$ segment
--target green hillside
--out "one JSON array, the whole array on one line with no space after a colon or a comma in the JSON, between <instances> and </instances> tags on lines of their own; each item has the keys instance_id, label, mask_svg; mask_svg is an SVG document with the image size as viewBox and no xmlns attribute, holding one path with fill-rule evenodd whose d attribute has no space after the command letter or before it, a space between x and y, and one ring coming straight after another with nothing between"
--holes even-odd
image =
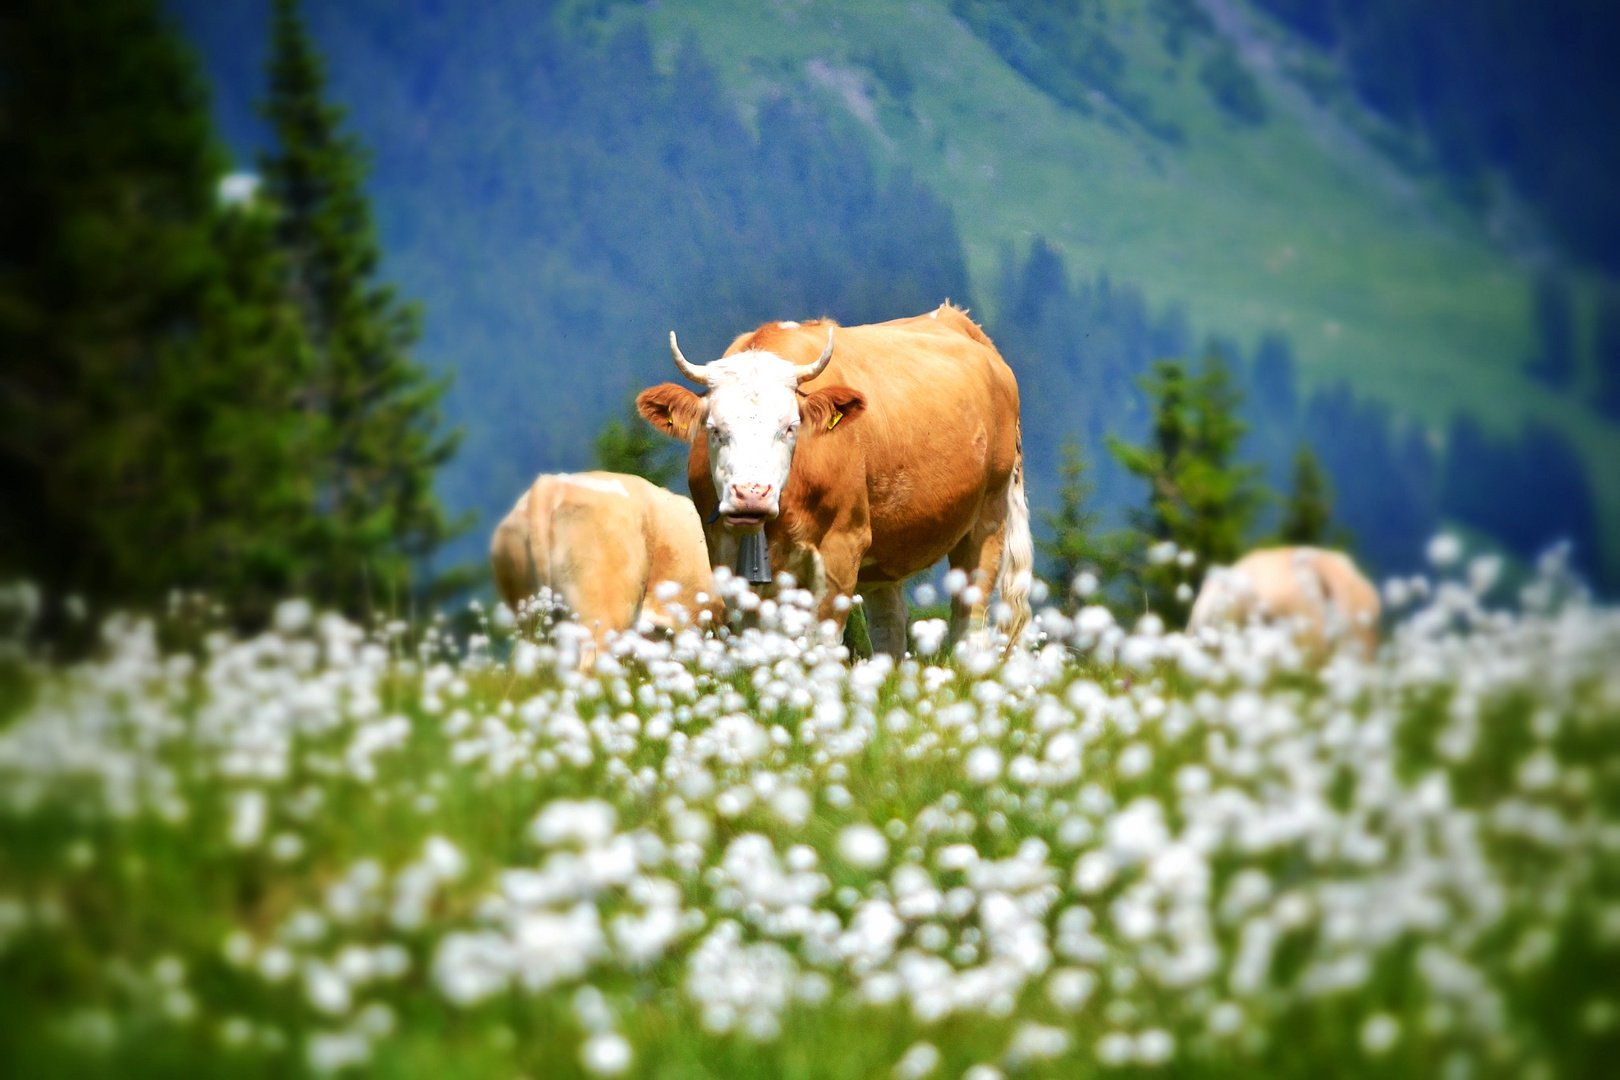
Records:
<instances>
[{"instance_id":1,"label":"green hillside","mask_svg":"<svg viewBox=\"0 0 1620 1080\"><path fill-rule=\"evenodd\" d=\"M691 39L718 70L747 117L776 96L814 94L854 118L875 161L906 166L953 206L981 310L994 299L1005 250L1044 235L1079 276L1103 272L1141 285L1152 304L1183 303L1197 331L1234 337L1247 348L1270 330L1290 336L1308 386L1345 380L1441 433L1454 412L1470 412L1500 431L1540 418L1568 434L1592 464L1620 459L1620 434L1578 402L1529 380L1522 370L1537 348L1530 316L1533 232L1485 225L1512 216L1506 208L1482 218L1453 199L1437 178L1399 164L1375 147L1376 121L1332 91L1329 62L1240 3L1207 3L1202 9L1148 0L1113 0L1093 29L1125 57L1116 98L1095 91L1068 106L1019 72L943 0L887 4L833 0L811 4L710 1L574 15L601 30L645 18L664 63ZM1200 74L1215 54L1237 55L1259 85L1266 118L1255 124L1222 108ZM1620 484L1609 470L1592 469L1612 565L1620 558ZM989 5L955 4L964 13ZM1196 12L1212 14L1202 30Z\"/></svg>"}]
</instances>

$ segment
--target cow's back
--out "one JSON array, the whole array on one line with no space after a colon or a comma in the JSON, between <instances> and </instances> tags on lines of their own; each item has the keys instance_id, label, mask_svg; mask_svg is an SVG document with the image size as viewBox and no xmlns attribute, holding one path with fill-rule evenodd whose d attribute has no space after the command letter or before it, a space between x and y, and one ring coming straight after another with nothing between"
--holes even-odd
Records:
<instances>
[{"instance_id":1,"label":"cow's back","mask_svg":"<svg viewBox=\"0 0 1620 1080\"><path fill-rule=\"evenodd\" d=\"M501 597L514 609L542 587L552 590L596 636L629 628L643 615L656 626L670 627L679 623L672 606L679 603L689 613L705 605L723 615L723 606L716 600L700 521L690 501L637 477L610 472L540 476L496 530L492 543L492 563ZM655 596L658 584L672 580L680 590L666 599Z\"/></svg>"},{"instance_id":2,"label":"cow's back","mask_svg":"<svg viewBox=\"0 0 1620 1080\"><path fill-rule=\"evenodd\" d=\"M648 567L641 500L634 496L627 477L588 473L540 476L531 489L529 499L530 548L538 582L556 592L585 627L602 632L630 627L640 604Z\"/></svg>"},{"instance_id":3,"label":"cow's back","mask_svg":"<svg viewBox=\"0 0 1620 1080\"><path fill-rule=\"evenodd\" d=\"M1310 547L1281 547L1253 550L1228 569L1212 571L1201 590L1188 624L1191 631L1220 622L1242 622L1255 617L1293 625L1306 649L1321 657L1333 642L1349 637L1367 654L1377 646L1378 594L1343 553Z\"/></svg>"}]
</instances>

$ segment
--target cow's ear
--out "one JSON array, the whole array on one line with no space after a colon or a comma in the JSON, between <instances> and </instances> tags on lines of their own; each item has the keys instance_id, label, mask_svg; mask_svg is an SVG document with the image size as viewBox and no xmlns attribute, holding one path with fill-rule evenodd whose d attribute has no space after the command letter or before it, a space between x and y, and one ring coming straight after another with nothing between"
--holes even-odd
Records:
<instances>
[{"instance_id":1,"label":"cow's ear","mask_svg":"<svg viewBox=\"0 0 1620 1080\"><path fill-rule=\"evenodd\" d=\"M673 383L664 383L643 391L636 399L638 411L654 427L687 443L692 443L701 422L705 405L704 400L686 388Z\"/></svg>"},{"instance_id":2,"label":"cow's ear","mask_svg":"<svg viewBox=\"0 0 1620 1080\"><path fill-rule=\"evenodd\" d=\"M806 396L801 402L801 417L808 430L819 432L832 431L856 418L865 408L865 398L857 391L847 386L836 385L822 388Z\"/></svg>"}]
</instances>

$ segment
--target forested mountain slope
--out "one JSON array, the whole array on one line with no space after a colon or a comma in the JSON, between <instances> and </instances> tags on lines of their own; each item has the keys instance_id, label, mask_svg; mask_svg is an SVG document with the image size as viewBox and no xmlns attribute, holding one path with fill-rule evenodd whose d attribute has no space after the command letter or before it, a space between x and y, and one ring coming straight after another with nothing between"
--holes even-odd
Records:
<instances>
[{"instance_id":1,"label":"forested mountain slope","mask_svg":"<svg viewBox=\"0 0 1620 1080\"><path fill-rule=\"evenodd\" d=\"M988 319L1027 388L1035 499L1048 502L1059 441L1079 433L1095 455L1109 429L1135 436L1142 421L1133 378L1167 349L1191 354L1212 334L1255 375L1262 341L1289 356L1289 417L1261 415L1256 452L1286 455L1288 438L1339 432L1324 449L1353 529L1388 569L1413 560L1420 535L1448 517L1490 529L1477 482L1446 459L1460 416L1469 417L1472 461L1557 458L1562 479L1549 490L1524 466L1518 514L1547 525L1522 550L1563 532L1593 549L1599 524L1620 536L1620 479L1593 464L1620 458L1620 435L1593 410L1595 278L1572 266L1510 193L1468 201L1419 137L1363 103L1330 48L1239 0L1111 0L1075 5L948 0L627 5L351 1L310 11L340 95L377 158L373 190L393 275L428 307L426 357L457 372L451 405L469 437L445 484L449 501L492 515L535 469L584 466L591 433L637 382L666 377L665 332L678 328L691 355L717 351L734 331L767 318L829 313L848 323L924 309L948 294ZM184 1L175 7L205 55L227 133L248 159L254 143L264 9L261 0ZM1569 353L1570 378L1538 381L1527 373L1552 340ZM1114 504L1134 494L1105 469L1102 492Z\"/></svg>"}]
</instances>

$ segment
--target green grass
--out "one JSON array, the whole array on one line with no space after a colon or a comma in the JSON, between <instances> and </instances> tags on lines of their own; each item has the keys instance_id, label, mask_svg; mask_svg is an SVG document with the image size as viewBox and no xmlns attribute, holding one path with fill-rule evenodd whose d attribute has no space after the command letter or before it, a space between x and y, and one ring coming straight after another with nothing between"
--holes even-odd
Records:
<instances>
[{"instance_id":1,"label":"green grass","mask_svg":"<svg viewBox=\"0 0 1620 1080\"><path fill-rule=\"evenodd\" d=\"M845 1077L885 1075L919 1039L937 1047L940 1078L991 1062L1016 1075L1333 1076L1588 1075L1620 1047L1620 673L1612 668L1620 627L1612 610L1487 615L1454 591L1399 625L1378 664L1313 673L1261 660L1273 640L1254 634L1192 657L1179 636L1082 638L1003 664L968 652L956 664L847 669L830 647L746 634L720 649L687 638L583 678L549 645L494 662L479 638L468 657L431 628L413 642L379 631L367 656L359 634L333 621L241 643L218 635L193 654L156 649L136 625L113 632L107 657L66 670L33 663L0 738L0 1074L19 1076L302 1076L319 1037L363 1028L367 1076L582 1076L580 1044L603 1024L629 1042L631 1075L650 1077ZM453 1005L446 981L448 942L470 933L518 934L522 918L563 914L579 899L601 920L608 947L538 991L493 987ZM828 998L770 1007L767 1038L717 1031L692 981L695 955L727 919L746 927L741 939L823 979ZM913 999L873 1001L884 972L941 948L959 977L990 972L1017 940L1042 943L1000 1007L980 1001L936 1021ZM767 872L730 869L739 837L763 837L778 860L802 844L823 878L807 910L834 919L837 954L818 953L808 932L771 930ZM957 915L903 909L895 956L851 938L862 911L902 903L900 867L911 865L939 890L965 889L972 904ZM631 959L614 919L652 911L637 887L665 880L689 924L641 963ZM390 977L347 979L353 1000L323 1007L310 978L357 946L403 948L409 967ZM612 805L616 832L577 848L532 831L540 812L589 798ZM583 891L539 905L490 909L507 869L540 870ZM450 842L463 864L437 877L417 920L395 914L432 837ZM1158 1029L1174 1039L1168 1067L1109 1066L1106 1039ZM1175 911L1215 950L1208 972L1179 983L1162 964L1180 948ZM696 749L731 715L748 715L770 739L708 756ZM635 835L661 842L630 876L581 863ZM1046 1025L1068 1044L1056 1056L1019 1061L1009 1048L1027 1023ZM1049 994L1058 968L1094 972L1093 999L1070 1012ZM1247 934L1262 923L1279 933L1252 986L1237 974ZM860 823L887 831L888 853L870 865L845 852L846 828ZM741 809L727 797L787 785L809 796L801 819L760 795ZM1344 990L1312 994L1310 983L1347 956L1366 965ZM1168 832L1157 841L1124 823L1147 799L1162 807ZM1365 1050L1367 1024L1382 1013L1398 1025L1388 1051ZM398 715L400 736L357 765L356 749ZM1148 935L1129 930L1130 903L1166 905ZM1195 857L1131 864L1132 843L1165 854L1174 839ZM1084 885L1084 860L1114 852L1116 877ZM265 796L262 826L239 829L245 791ZM1221 1035L1213 1018L1221 1001L1239 1005L1237 1031ZM1092 921L1091 947L1063 936L1074 912ZM967 844L988 878L941 858ZM1426 974L1438 955L1465 965L1446 983ZM1025 913L1006 924L990 915L997 894ZM994 775L975 773L973 753L998 752ZM565 938L538 953L547 965L570 946ZM1063 772L1071 732L1083 754ZM277 946L294 970L273 977ZM1267 885L1244 902L1243 880ZM590 734L568 734L576 712Z\"/></svg>"}]
</instances>

